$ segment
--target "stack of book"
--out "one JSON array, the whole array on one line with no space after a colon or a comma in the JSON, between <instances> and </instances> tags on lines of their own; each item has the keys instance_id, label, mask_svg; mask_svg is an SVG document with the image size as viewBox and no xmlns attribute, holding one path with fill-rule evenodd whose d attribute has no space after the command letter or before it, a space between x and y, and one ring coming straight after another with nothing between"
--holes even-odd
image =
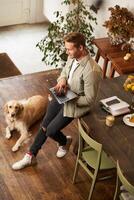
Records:
<instances>
[{"instance_id":1,"label":"stack of book","mask_svg":"<svg viewBox=\"0 0 134 200\"><path fill-rule=\"evenodd\" d=\"M122 100L116 96L114 96L104 99L100 100L100 102L102 106L102 108L114 116L123 115L121 114L129 113L130 111L129 107L130 105L126 102Z\"/></svg>"}]
</instances>

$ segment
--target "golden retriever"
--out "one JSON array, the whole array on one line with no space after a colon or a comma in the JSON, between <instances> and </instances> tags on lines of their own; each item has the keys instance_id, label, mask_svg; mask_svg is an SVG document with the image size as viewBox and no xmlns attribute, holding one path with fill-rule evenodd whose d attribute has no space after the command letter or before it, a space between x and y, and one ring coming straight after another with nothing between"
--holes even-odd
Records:
<instances>
[{"instance_id":1,"label":"golden retriever","mask_svg":"<svg viewBox=\"0 0 134 200\"><path fill-rule=\"evenodd\" d=\"M48 102L48 97L44 97L39 95L35 95L27 99L19 100L11 100L4 105L4 112L6 121L8 126L6 128L6 138L9 139L13 130L16 130L21 133L19 134L21 135L14 146L13 145L12 151L17 151L23 142L29 137L28 132L29 127L37 121L42 118L46 111L47 106Z\"/></svg>"}]
</instances>

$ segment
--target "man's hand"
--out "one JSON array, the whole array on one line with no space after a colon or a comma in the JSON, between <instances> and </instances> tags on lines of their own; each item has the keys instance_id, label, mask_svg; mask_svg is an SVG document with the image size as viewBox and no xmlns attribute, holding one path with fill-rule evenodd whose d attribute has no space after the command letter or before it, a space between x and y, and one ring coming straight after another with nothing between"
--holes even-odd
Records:
<instances>
[{"instance_id":1,"label":"man's hand","mask_svg":"<svg viewBox=\"0 0 134 200\"><path fill-rule=\"evenodd\" d=\"M54 88L56 92L59 96L64 93L65 95L67 91L67 82L64 78L60 80Z\"/></svg>"}]
</instances>

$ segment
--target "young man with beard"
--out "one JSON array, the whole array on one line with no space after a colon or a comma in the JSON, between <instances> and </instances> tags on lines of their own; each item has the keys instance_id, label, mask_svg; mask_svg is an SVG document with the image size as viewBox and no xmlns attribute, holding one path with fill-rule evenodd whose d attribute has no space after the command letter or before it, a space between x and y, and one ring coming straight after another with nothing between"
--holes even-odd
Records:
<instances>
[{"instance_id":1,"label":"young man with beard","mask_svg":"<svg viewBox=\"0 0 134 200\"><path fill-rule=\"evenodd\" d=\"M85 37L81 33L73 32L65 36L64 39L66 51L68 55L68 59L66 65L63 69L58 79L55 87L55 91L60 95L61 91L64 91L65 94L68 89L70 89L78 95L78 97L65 103L66 104L60 104L54 99L49 103L46 115L44 117L37 135L34 141L29 150L25 155L23 159L13 164L12 167L15 171L23 168L27 166L31 166L35 161L37 155L42 146L46 141L49 136L51 138L59 144L57 153L56 154L57 157L60 158L64 157L67 153L71 144L72 140L71 136L65 136L61 130L69 124L74 118L78 118L89 112L92 106L96 96L99 83L101 76L101 70L99 65L93 60L88 51L85 44Z\"/></svg>"}]
</instances>

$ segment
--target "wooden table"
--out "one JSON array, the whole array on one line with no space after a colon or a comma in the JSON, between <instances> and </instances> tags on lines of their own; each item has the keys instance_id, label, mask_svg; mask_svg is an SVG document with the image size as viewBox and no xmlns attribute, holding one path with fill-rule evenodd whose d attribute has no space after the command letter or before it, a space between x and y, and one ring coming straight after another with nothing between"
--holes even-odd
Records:
<instances>
[{"instance_id":1,"label":"wooden table","mask_svg":"<svg viewBox=\"0 0 134 200\"><path fill-rule=\"evenodd\" d=\"M5 53L0 53L0 78L3 78L13 76L21 75L21 73L14 63L12 61L9 56Z\"/></svg>"},{"instance_id":2,"label":"wooden table","mask_svg":"<svg viewBox=\"0 0 134 200\"><path fill-rule=\"evenodd\" d=\"M8 100L26 98L37 94L46 95L48 91L47 87L55 85L57 77L59 76L59 70L50 70L48 71L42 72L25 75L13 76L14 77L0 79L0 110L1 108L0 117L0 179L0 200L24 200L33 199L31 200L43 199L47 200L54 199L72 199L83 200L87 198L88 192L89 182L81 183L81 182L76 185L76 189L78 192L80 187L84 185L84 189L81 190L78 195L77 195L71 182L74 165L74 161L76 156L70 152L66 159L60 160L56 158L55 153L57 150L57 144L48 139L45 145L39 153L38 158L38 165L24 169L24 170L16 172L11 169L11 165L22 158L28 150L37 133L39 126L40 121L34 125L30 131L32 135L26 143L15 153L11 151L12 146L14 145L20 134L14 133L12 138L9 140L5 139L5 132L6 124L3 111L3 106ZM76 137L78 132L74 124L71 124L63 130L65 134L73 136L72 149ZM87 178L82 171L81 176L83 180ZM55 184L53 183L55 178ZM111 194L112 197L112 192L110 191Z\"/></svg>"},{"instance_id":3,"label":"wooden table","mask_svg":"<svg viewBox=\"0 0 134 200\"><path fill-rule=\"evenodd\" d=\"M59 74L59 70L55 69L57 70L52 70L41 72L30 74L12 77L0 79L0 106L2 107L8 100L15 99L27 98L33 95L39 94L43 95L47 95L45 94L48 93L48 87L55 85L56 81L57 78ZM1 111L0 116L3 116L3 114Z\"/></svg>"},{"instance_id":4,"label":"wooden table","mask_svg":"<svg viewBox=\"0 0 134 200\"><path fill-rule=\"evenodd\" d=\"M90 113L86 116L82 118L83 123L87 126L89 131L95 139L103 145L103 148L108 155L115 161L119 160L120 165L125 174L125 175L130 182L134 185L134 127L130 127L124 124L123 120L123 116L120 116L116 117L114 126L112 127L107 127L105 124L105 118L109 114L102 110L102 109L100 105L99 100L105 98L115 95L129 103L131 103L131 99L132 95L124 90L122 86L126 78L126 76L125 75L117 78L101 80L103 81L100 84L98 93L96 101L94 107Z\"/></svg>"},{"instance_id":5,"label":"wooden table","mask_svg":"<svg viewBox=\"0 0 134 200\"><path fill-rule=\"evenodd\" d=\"M93 40L93 44L95 44L98 49L97 54L95 59L97 63L98 62L100 57L102 56L104 58L104 62L102 68L103 74L103 78L107 77L106 76L106 73L109 60L110 62L111 60L111 64L110 77L111 79L114 75L115 70L116 71L120 74L126 74L134 72L134 54L130 60L126 61L122 58L125 56L126 52L121 50L121 45L116 46L112 45L111 44L109 38L98 38Z\"/></svg>"},{"instance_id":6,"label":"wooden table","mask_svg":"<svg viewBox=\"0 0 134 200\"><path fill-rule=\"evenodd\" d=\"M124 55L125 57L126 53L121 51L122 52L113 53L109 53L107 57L108 57L108 58L111 62L111 67L110 76L108 77L113 78L114 76L116 70L121 76L123 74L127 74L134 73L134 55L133 53L130 59L126 61L125 59L124 61Z\"/></svg>"},{"instance_id":7,"label":"wooden table","mask_svg":"<svg viewBox=\"0 0 134 200\"><path fill-rule=\"evenodd\" d=\"M106 73L109 60L107 56L109 52L110 53L120 52L121 50L121 45L116 46L112 45L111 44L109 38L98 38L93 40L93 44L95 44L98 49L95 59L97 63L99 61L100 57L103 57L104 61L102 68L103 76L104 79L106 77Z\"/></svg>"}]
</instances>

